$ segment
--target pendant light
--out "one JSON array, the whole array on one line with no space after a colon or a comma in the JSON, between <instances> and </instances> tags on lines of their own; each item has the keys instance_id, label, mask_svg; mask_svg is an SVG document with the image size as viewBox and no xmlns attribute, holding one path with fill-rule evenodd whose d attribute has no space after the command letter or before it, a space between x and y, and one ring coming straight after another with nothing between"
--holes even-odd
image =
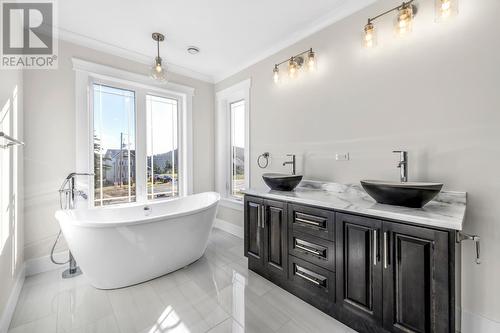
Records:
<instances>
[{"instance_id":1,"label":"pendant light","mask_svg":"<svg viewBox=\"0 0 500 333\"><path fill-rule=\"evenodd\" d=\"M152 78L158 81L165 81L166 79L166 69L164 65L162 63L162 59L160 56L159 44L164 41L165 37L163 34L156 32L152 34L152 38L157 44L157 56L155 57L153 65L151 69L151 73L150 74Z\"/></svg>"}]
</instances>

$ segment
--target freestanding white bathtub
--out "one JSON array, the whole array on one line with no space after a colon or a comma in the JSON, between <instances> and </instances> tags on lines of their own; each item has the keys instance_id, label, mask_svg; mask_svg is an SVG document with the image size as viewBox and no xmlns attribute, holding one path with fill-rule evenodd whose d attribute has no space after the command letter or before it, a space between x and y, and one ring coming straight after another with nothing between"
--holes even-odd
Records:
<instances>
[{"instance_id":1,"label":"freestanding white bathtub","mask_svg":"<svg viewBox=\"0 0 500 333\"><path fill-rule=\"evenodd\" d=\"M55 214L69 247L79 266L94 287L101 289L110 289L128 286L149 280L179 269L199 259L204 253L214 221L219 198L219 193L207 192L168 201L153 202L145 204L134 204L130 206L95 208L72 210L59 210Z\"/></svg>"}]
</instances>

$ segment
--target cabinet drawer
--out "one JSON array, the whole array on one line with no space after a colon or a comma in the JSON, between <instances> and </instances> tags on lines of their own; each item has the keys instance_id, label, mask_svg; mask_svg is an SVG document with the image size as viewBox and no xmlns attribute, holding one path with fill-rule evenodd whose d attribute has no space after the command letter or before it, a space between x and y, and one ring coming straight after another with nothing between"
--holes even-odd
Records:
<instances>
[{"instance_id":1,"label":"cabinet drawer","mask_svg":"<svg viewBox=\"0 0 500 333\"><path fill-rule=\"evenodd\" d=\"M331 241L334 239L334 222L335 216L333 212L327 210L306 206L291 204L293 205L289 205L290 211L289 218L290 230L297 231L313 235Z\"/></svg>"},{"instance_id":2,"label":"cabinet drawer","mask_svg":"<svg viewBox=\"0 0 500 333\"><path fill-rule=\"evenodd\" d=\"M301 259L305 260L334 272L335 258L335 248L334 243L311 235L296 231L292 231L289 236L289 253Z\"/></svg>"},{"instance_id":3,"label":"cabinet drawer","mask_svg":"<svg viewBox=\"0 0 500 333\"><path fill-rule=\"evenodd\" d=\"M332 309L335 298L335 278L334 273L325 269L295 257L289 255L289 274L290 288L293 294L323 311L330 313Z\"/></svg>"}]
</instances>

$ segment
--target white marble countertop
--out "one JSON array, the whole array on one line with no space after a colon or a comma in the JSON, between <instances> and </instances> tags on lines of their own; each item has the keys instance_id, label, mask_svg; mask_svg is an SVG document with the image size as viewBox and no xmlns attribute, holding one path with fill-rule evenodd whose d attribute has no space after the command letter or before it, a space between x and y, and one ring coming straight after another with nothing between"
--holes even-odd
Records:
<instances>
[{"instance_id":1,"label":"white marble countertop","mask_svg":"<svg viewBox=\"0 0 500 333\"><path fill-rule=\"evenodd\" d=\"M376 203L363 189L361 185L353 184L347 185L304 180L294 191L289 192L266 189L249 189L244 191L245 194L278 200L327 208L345 212L364 214L378 218L384 218L428 226L457 230L462 230L466 207L466 192L441 191L436 198L420 209L388 205Z\"/></svg>"}]
</instances>

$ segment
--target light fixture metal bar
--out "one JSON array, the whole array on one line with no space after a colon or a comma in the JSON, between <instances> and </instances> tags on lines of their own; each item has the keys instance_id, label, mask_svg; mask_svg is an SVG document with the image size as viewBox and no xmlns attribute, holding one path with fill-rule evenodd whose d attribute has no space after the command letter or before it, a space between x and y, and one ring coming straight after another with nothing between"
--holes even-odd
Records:
<instances>
[{"instance_id":1,"label":"light fixture metal bar","mask_svg":"<svg viewBox=\"0 0 500 333\"><path fill-rule=\"evenodd\" d=\"M313 49L311 48L307 50L297 54L291 57L292 58L296 58L300 56L313 51ZM289 58L285 60L274 65L278 67L279 66L290 61L290 58Z\"/></svg>"},{"instance_id":2,"label":"light fixture metal bar","mask_svg":"<svg viewBox=\"0 0 500 333\"><path fill-rule=\"evenodd\" d=\"M407 6L412 4L415 0L410 0L406 2L404 2L400 5L386 11L378 15L371 18L368 18L368 24L369 24L375 20L392 12L395 11L399 10Z\"/></svg>"}]
</instances>

